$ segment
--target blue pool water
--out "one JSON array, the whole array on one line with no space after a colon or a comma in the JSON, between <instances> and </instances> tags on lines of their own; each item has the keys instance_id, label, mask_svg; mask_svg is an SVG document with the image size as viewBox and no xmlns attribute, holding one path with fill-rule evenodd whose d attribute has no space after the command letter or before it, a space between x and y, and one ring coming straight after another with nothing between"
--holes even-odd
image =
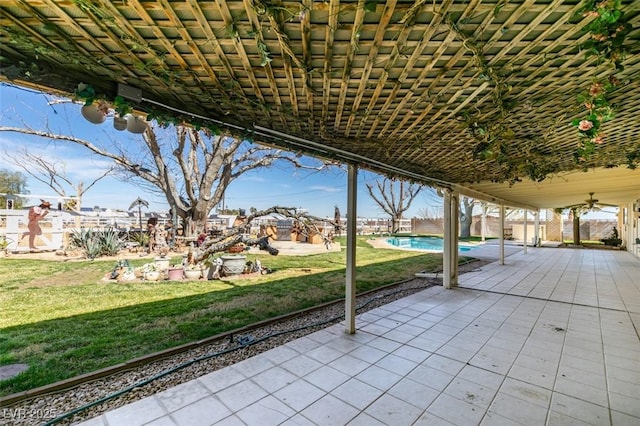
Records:
<instances>
[{"instance_id":1,"label":"blue pool water","mask_svg":"<svg viewBox=\"0 0 640 426\"><path fill-rule=\"evenodd\" d=\"M394 237L387 239L387 242L397 247L424 250L429 250L442 251L444 242L442 238L434 237ZM467 246L459 245L459 251L464 252L472 250L473 246Z\"/></svg>"}]
</instances>

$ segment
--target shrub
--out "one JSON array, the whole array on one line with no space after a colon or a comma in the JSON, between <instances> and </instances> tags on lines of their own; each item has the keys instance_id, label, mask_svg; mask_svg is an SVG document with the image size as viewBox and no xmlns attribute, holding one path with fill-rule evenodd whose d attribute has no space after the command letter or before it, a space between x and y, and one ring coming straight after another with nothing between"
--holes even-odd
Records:
<instances>
[{"instance_id":1,"label":"shrub","mask_svg":"<svg viewBox=\"0 0 640 426\"><path fill-rule=\"evenodd\" d=\"M84 250L87 257L91 259L104 255L108 256L117 254L120 249L122 248L123 244L118 235L117 229L109 228L102 230L97 230L81 228L72 232L70 236L70 242L71 246Z\"/></svg>"}]
</instances>

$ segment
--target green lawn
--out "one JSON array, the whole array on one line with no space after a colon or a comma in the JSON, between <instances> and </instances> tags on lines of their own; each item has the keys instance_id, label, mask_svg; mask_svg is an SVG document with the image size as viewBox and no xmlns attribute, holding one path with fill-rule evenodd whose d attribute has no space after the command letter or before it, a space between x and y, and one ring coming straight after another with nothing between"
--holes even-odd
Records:
<instances>
[{"instance_id":1,"label":"green lawn","mask_svg":"<svg viewBox=\"0 0 640 426\"><path fill-rule=\"evenodd\" d=\"M248 261L258 257L264 265L274 270L272 274L226 281L105 283L99 279L114 267L114 261L71 262L20 260L18 256L0 259L0 307L0 365L18 362L28 363L32 368L12 380L0 382L0 395L18 392L119 363L140 356L213 335L264 319L344 297L345 249L341 251L307 256L290 256L248 255ZM357 291L361 292L412 277L416 271L440 269L442 260L439 254L421 254L409 251L372 249L361 236L357 249ZM135 259L134 264L139 265L149 260Z\"/></svg>"}]
</instances>

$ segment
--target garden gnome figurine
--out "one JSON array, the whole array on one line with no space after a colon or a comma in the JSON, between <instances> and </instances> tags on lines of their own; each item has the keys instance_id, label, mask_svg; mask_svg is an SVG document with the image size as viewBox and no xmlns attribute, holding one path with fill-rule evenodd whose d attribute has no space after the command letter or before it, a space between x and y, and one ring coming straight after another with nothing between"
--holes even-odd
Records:
<instances>
[{"instance_id":1,"label":"garden gnome figurine","mask_svg":"<svg viewBox=\"0 0 640 426\"><path fill-rule=\"evenodd\" d=\"M38 222L43 219L49 213L50 203L41 199L41 204L38 206L34 206L29 209L28 216L29 244L29 250L36 250L35 241L35 237L42 234L42 230Z\"/></svg>"}]
</instances>

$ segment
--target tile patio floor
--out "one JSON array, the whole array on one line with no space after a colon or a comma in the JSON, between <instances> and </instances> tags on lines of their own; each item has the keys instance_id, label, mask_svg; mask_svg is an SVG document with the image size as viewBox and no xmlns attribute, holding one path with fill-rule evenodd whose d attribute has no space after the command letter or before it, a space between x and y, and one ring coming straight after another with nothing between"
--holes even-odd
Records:
<instances>
[{"instance_id":1,"label":"tile patio floor","mask_svg":"<svg viewBox=\"0 0 640 426\"><path fill-rule=\"evenodd\" d=\"M521 252L508 257L504 266L494 263L460 277L460 287L449 291L436 286L358 316L358 333L345 335L343 325L333 326L231 366L112 411L82 424L88 425L260 425L464 425L640 425L640 261L627 252L565 249L530 248L526 254Z\"/></svg>"}]
</instances>

